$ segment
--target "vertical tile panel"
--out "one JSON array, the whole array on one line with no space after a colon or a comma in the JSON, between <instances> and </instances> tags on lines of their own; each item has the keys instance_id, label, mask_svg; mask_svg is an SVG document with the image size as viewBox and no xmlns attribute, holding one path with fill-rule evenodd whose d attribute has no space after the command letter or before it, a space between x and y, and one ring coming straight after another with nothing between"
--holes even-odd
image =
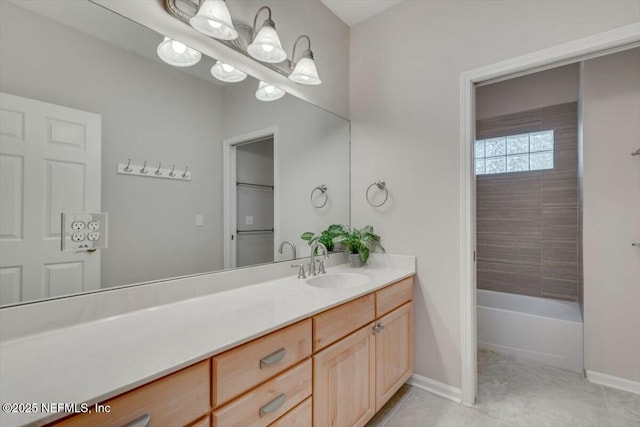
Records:
<instances>
[{"instance_id":1,"label":"vertical tile panel","mask_svg":"<svg viewBox=\"0 0 640 427\"><path fill-rule=\"evenodd\" d=\"M574 102L477 121L476 135L480 139L553 129L555 138L553 170L477 177L476 184L478 272L478 288L576 301L578 297L579 266L578 178L577 104Z\"/></svg>"}]
</instances>

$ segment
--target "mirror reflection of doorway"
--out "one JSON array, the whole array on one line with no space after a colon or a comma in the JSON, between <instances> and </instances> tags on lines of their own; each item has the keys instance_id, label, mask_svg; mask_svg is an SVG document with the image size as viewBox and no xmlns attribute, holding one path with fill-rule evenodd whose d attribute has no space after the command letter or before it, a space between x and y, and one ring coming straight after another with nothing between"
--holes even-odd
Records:
<instances>
[{"instance_id":1,"label":"mirror reflection of doorway","mask_svg":"<svg viewBox=\"0 0 640 427\"><path fill-rule=\"evenodd\" d=\"M273 135L236 145L236 222L237 226L236 235L236 253L237 267L273 262L274 258L274 165Z\"/></svg>"}]
</instances>

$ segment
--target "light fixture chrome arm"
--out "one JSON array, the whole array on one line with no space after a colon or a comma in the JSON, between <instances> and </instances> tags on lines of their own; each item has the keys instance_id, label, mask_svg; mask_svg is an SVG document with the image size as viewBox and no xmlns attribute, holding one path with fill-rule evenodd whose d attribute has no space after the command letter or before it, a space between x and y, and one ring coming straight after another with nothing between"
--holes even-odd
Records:
<instances>
[{"instance_id":1,"label":"light fixture chrome arm","mask_svg":"<svg viewBox=\"0 0 640 427\"><path fill-rule=\"evenodd\" d=\"M311 59L313 59L313 54L311 50L311 43L310 38L306 35L302 35L298 37L294 43L292 53L290 67L291 70L293 70L295 66L295 54L297 45L300 40L305 39L306 39L308 43L308 47L306 51L303 52L303 58L308 51L309 54Z\"/></svg>"},{"instance_id":2,"label":"light fixture chrome arm","mask_svg":"<svg viewBox=\"0 0 640 427\"><path fill-rule=\"evenodd\" d=\"M263 25L268 25L275 28L275 24L272 19L272 13L270 7L266 6L261 6L263 7L259 8L254 17L253 25L252 30L251 41L254 41L256 37L257 33L257 21L259 14L260 16L261 11L266 10L268 11L268 17L265 21Z\"/></svg>"}]
</instances>

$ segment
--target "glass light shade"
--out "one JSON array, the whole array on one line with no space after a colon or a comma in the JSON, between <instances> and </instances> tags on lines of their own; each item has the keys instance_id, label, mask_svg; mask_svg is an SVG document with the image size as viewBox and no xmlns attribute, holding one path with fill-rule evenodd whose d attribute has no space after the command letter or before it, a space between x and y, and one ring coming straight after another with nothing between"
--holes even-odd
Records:
<instances>
[{"instance_id":1,"label":"glass light shade","mask_svg":"<svg viewBox=\"0 0 640 427\"><path fill-rule=\"evenodd\" d=\"M257 99L266 102L273 101L277 100L281 98L285 95L284 91L274 86L263 81L260 81L258 90L257 90L255 95Z\"/></svg>"},{"instance_id":2,"label":"glass light shade","mask_svg":"<svg viewBox=\"0 0 640 427\"><path fill-rule=\"evenodd\" d=\"M218 39L227 40L233 40L238 37L238 33L235 29L232 23L230 13L224 0L205 0L200 6L196 15L189 20L190 25L195 29L202 33Z\"/></svg>"},{"instance_id":3,"label":"glass light shade","mask_svg":"<svg viewBox=\"0 0 640 427\"><path fill-rule=\"evenodd\" d=\"M188 67L197 64L201 58L201 53L196 50L189 47L180 42L171 39L165 36L164 40L157 46L157 54L163 61L173 66L180 67Z\"/></svg>"},{"instance_id":4,"label":"glass light shade","mask_svg":"<svg viewBox=\"0 0 640 427\"><path fill-rule=\"evenodd\" d=\"M247 74L228 64L226 64L218 60L215 65L211 69L211 73L215 78L224 82L231 82L231 83L243 81L247 76Z\"/></svg>"},{"instance_id":5,"label":"glass light shade","mask_svg":"<svg viewBox=\"0 0 640 427\"><path fill-rule=\"evenodd\" d=\"M288 78L293 81L301 84L310 85L320 85L321 81L319 78L314 60L308 57L302 57L298 62L295 67L293 71Z\"/></svg>"},{"instance_id":6,"label":"glass light shade","mask_svg":"<svg viewBox=\"0 0 640 427\"><path fill-rule=\"evenodd\" d=\"M260 61L270 63L278 63L283 61L288 57L282 46L275 28L267 25L263 25L252 43L248 46L247 50L251 56Z\"/></svg>"}]
</instances>

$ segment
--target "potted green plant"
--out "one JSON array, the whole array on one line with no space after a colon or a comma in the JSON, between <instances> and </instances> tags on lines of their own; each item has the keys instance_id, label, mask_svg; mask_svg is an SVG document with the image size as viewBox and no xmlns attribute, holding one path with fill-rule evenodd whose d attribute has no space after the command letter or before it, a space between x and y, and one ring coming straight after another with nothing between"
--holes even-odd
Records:
<instances>
[{"instance_id":1,"label":"potted green plant","mask_svg":"<svg viewBox=\"0 0 640 427\"><path fill-rule=\"evenodd\" d=\"M333 239L336 244L341 243L350 251L350 262L353 267L360 267L367 263L370 252L377 247L385 251L380 242L380 236L375 234L371 225L368 225L360 229L347 226L342 226L340 234Z\"/></svg>"},{"instance_id":2,"label":"potted green plant","mask_svg":"<svg viewBox=\"0 0 640 427\"><path fill-rule=\"evenodd\" d=\"M327 229L323 230L319 233L305 232L301 235L301 239L307 241L310 246L316 242L322 243L326 247L328 251L333 251L335 245L334 238L341 234L344 226L336 224L331 224Z\"/></svg>"}]
</instances>

